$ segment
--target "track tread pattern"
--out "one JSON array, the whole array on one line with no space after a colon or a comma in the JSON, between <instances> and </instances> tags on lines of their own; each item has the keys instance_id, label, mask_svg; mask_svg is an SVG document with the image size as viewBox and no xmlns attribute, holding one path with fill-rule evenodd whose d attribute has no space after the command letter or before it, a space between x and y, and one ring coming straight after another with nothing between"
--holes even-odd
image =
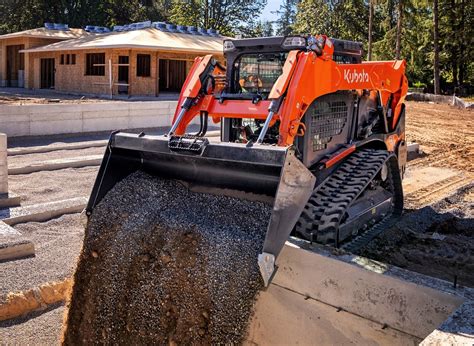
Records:
<instances>
[{"instance_id":1,"label":"track tread pattern","mask_svg":"<svg viewBox=\"0 0 474 346\"><path fill-rule=\"evenodd\" d=\"M330 176L320 185L314 190L312 195L306 205L296 226L296 232L305 238L311 240L324 244L337 244L336 238L339 225L346 211L349 207L366 188L370 181L374 179L384 163L388 160L390 153L384 150L368 149L362 149L353 154Z\"/></svg>"}]
</instances>

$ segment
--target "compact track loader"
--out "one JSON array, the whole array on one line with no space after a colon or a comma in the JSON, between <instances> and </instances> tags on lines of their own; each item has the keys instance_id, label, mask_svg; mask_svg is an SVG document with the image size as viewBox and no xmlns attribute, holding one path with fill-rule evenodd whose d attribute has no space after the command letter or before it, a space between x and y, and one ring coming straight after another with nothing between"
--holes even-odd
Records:
<instances>
[{"instance_id":1,"label":"compact track loader","mask_svg":"<svg viewBox=\"0 0 474 346\"><path fill-rule=\"evenodd\" d=\"M243 198L272 201L273 208L261 254L258 260L264 282L267 286L275 269L275 260L290 234L314 242L339 247L370 239L373 233L402 212L403 201L401 180L406 164L405 121L404 100L408 89L404 61L361 62L362 44L319 35L242 39L228 39L224 41L225 65L209 55L196 58L183 87L169 133L162 136L117 132L112 134L85 213L90 216L97 204L116 183L138 169L159 177L182 181L192 189L218 194L226 194ZM207 123L221 123L221 142L215 143L206 139ZM188 125L197 116L200 120L200 130L194 134L187 132Z\"/></svg>"}]
</instances>

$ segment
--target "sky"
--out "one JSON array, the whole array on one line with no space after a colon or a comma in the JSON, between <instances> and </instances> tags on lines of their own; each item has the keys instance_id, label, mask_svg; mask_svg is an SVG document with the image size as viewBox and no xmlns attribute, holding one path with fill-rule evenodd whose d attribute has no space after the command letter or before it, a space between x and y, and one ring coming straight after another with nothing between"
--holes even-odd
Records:
<instances>
[{"instance_id":1,"label":"sky","mask_svg":"<svg viewBox=\"0 0 474 346\"><path fill-rule=\"evenodd\" d=\"M282 2L282 0L267 0L267 4L260 17L261 20L268 20L273 21L277 19L277 15L270 12L278 10Z\"/></svg>"}]
</instances>

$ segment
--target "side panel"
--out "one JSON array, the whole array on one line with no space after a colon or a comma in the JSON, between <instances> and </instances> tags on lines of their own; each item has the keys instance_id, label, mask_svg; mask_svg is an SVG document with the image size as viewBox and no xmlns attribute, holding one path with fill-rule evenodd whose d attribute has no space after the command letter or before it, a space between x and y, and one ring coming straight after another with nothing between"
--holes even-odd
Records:
<instances>
[{"instance_id":1,"label":"side panel","mask_svg":"<svg viewBox=\"0 0 474 346\"><path fill-rule=\"evenodd\" d=\"M350 132L353 115L354 96L351 92L339 92L322 96L312 102L306 111L303 119L306 129L305 135L301 141L300 150L303 154L303 162L308 168L320 160L326 155L335 151L342 145L348 143L350 139Z\"/></svg>"}]
</instances>

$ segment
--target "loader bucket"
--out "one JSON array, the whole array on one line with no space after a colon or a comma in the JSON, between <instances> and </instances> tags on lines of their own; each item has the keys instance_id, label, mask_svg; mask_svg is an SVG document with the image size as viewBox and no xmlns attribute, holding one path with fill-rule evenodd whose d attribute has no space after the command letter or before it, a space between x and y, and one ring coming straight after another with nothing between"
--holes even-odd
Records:
<instances>
[{"instance_id":1,"label":"loader bucket","mask_svg":"<svg viewBox=\"0 0 474 346\"><path fill-rule=\"evenodd\" d=\"M90 216L96 206L114 185L135 171L140 170L157 177L182 181L192 189L203 192L229 195L240 198L269 201L273 204L273 208L261 254L258 261L266 287L275 269L274 262L293 228L312 192L316 178L295 156L291 148L257 145L250 147L236 143L210 143L204 138L195 138L137 135L117 132L111 135L99 172L86 208L86 214Z\"/></svg>"}]
</instances>

